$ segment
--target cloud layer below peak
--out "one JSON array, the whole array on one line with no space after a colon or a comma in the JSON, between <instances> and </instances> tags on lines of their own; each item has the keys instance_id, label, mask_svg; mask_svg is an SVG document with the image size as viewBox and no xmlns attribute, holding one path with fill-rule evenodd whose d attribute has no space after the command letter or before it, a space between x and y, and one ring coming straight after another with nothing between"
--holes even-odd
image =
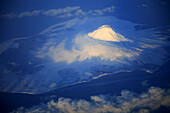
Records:
<instances>
[{"instance_id":1,"label":"cloud layer below peak","mask_svg":"<svg viewBox=\"0 0 170 113\"><path fill-rule=\"evenodd\" d=\"M46 104L42 104L31 107L33 108L26 109L22 107L12 112L16 113L25 112L23 113L38 112L47 112L70 113L117 113L148 113L152 111L156 110L162 106L166 108L166 107L170 107L170 89L166 90L156 87L152 87L150 88L149 88L148 92L146 92L139 94L134 93L127 90L122 90L120 96L113 96L105 95L91 96L91 99L92 100L88 101L81 99L77 100L73 100L69 98L64 98L62 97L57 100L59 101L52 100L50 101Z\"/></svg>"}]
</instances>

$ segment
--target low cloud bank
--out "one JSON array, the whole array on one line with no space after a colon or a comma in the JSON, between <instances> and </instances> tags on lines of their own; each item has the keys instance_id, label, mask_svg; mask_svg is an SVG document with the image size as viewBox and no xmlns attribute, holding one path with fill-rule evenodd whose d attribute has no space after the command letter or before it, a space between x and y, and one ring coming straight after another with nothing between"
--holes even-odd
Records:
<instances>
[{"instance_id":1,"label":"low cloud bank","mask_svg":"<svg viewBox=\"0 0 170 113\"><path fill-rule=\"evenodd\" d=\"M165 90L157 87L152 87L147 90L149 91L139 94L134 93L127 90L122 90L121 92L121 96L111 96L107 95L91 96L91 100L87 101L82 99L78 100L73 100L68 98L64 98L62 97L57 100L59 101L52 100L47 103L48 104L42 104L34 106L28 109L26 109L22 107L12 112L15 113L28 113L32 112L37 113L37 112L46 113L55 113L53 112L62 113L131 113L129 112L136 113L148 113L152 111L156 110L162 106L166 107L170 107L170 89Z\"/></svg>"}]
</instances>

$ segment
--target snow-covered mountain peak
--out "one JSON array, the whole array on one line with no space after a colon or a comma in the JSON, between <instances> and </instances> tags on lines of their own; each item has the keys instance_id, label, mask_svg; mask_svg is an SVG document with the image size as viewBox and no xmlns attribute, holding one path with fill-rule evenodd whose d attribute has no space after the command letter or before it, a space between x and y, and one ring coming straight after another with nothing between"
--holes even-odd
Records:
<instances>
[{"instance_id":1,"label":"snow-covered mountain peak","mask_svg":"<svg viewBox=\"0 0 170 113\"><path fill-rule=\"evenodd\" d=\"M130 41L130 40L126 38L122 35L118 33L117 33L114 31L112 29L109 25L104 25L100 27L96 30L91 33L88 33L88 36L93 37L91 38L107 41L112 41L116 42L125 41Z\"/></svg>"}]
</instances>

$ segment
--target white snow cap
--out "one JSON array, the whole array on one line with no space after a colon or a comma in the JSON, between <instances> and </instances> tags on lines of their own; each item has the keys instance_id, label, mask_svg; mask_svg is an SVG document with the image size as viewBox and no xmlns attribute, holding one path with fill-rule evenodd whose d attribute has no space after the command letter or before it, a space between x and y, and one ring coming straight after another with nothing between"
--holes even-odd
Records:
<instances>
[{"instance_id":1,"label":"white snow cap","mask_svg":"<svg viewBox=\"0 0 170 113\"><path fill-rule=\"evenodd\" d=\"M122 34L117 33L114 31L112 29L109 25L104 25L100 27L96 30L91 33L88 33L88 36L93 37L91 38L107 41L112 41L116 42L125 41L132 41L128 39L121 35Z\"/></svg>"}]
</instances>

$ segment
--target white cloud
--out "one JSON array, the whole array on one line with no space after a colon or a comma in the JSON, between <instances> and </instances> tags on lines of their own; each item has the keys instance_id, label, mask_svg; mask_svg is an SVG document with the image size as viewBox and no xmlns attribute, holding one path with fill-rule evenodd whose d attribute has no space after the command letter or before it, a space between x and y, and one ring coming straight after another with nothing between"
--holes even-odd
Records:
<instances>
[{"instance_id":1,"label":"white cloud","mask_svg":"<svg viewBox=\"0 0 170 113\"><path fill-rule=\"evenodd\" d=\"M106 95L92 96L90 101L82 100L84 99L77 100L73 100L68 98L64 98L62 97L57 100L59 101L52 100L50 101L46 104L42 104L34 106L28 109L26 109L22 107L12 112L22 113L22 112L26 113L35 112L33 113L40 112L46 112L53 113L51 112L66 113L108 113L106 112L113 113L148 113L154 110L156 110L162 106L166 107L170 107L170 89L167 89L167 90L156 87L152 87L150 88L149 88L148 92L146 92L139 94L134 93L127 90L122 90L121 92L121 96L110 96Z\"/></svg>"},{"instance_id":2,"label":"white cloud","mask_svg":"<svg viewBox=\"0 0 170 113\"><path fill-rule=\"evenodd\" d=\"M73 11L75 11L81 8L78 6L74 6L76 7L68 7L61 9L62 8L56 9L51 9L44 12L43 13L44 15L51 16L55 16L60 14L69 13Z\"/></svg>"},{"instance_id":3,"label":"white cloud","mask_svg":"<svg viewBox=\"0 0 170 113\"><path fill-rule=\"evenodd\" d=\"M80 11L82 12L78 15L80 15L83 16L81 15L92 16L90 15L94 16L99 15L103 15L105 13L110 13L114 12L114 8L116 7L112 6L111 7L107 7L103 9L91 10L84 12L86 11Z\"/></svg>"},{"instance_id":4,"label":"white cloud","mask_svg":"<svg viewBox=\"0 0 170 113\"><path fill-rule=\"evenodd\" d=\"M100 10L90 10L85 14L88 15L92 15L94 16L98 15L102 15L104 13Z\"/></svg>"},{"instance_id":5,"label":"white cloud","mask_svg":"<svg viewBox=\"0 0 170 113\"><path fill-rule=\"evenodd\" d=\"M42 10L33 10L32 12L26 11L28 12L22 12L18 14L14 13L7 14L1 15L0 16L0 17L7 18L19 18L31 16L36 16L40 14L41 14Z\"/></svg>"},{"instance_id":6,"label":"white cloud","mask_svg":"<svg viewBox=\"0 0 170 113\"><path fill-rule=\"evenodd\" d=\"M77 16L81 16L82 14L82 16L86 15L86 11L85 13L82 9L80 9L76 11L75 14Z\"/></svg>"},{"instance_id":7,"label":"white cloud","mask_svg":"<svg viewBox=\"0 0 170 113\"><path fill-rule=\"evenodd\" d=\"M92 16L103 15L105 13L110 13L114 12L114 6L103 8L105 9L89 10L84 11L79 7L81 6L67 6L69 7L55 9L43 10L36 10L24 12L21 12L17 14L18 13L12 13L8 14L0 15L0 17L11 18L20 18L28 16L36 16L41 14L45 16L54 16L58 18L64 18L76 16L81 16L79 17L86 16Z\"/></svg>"},{"instance_id":8,"label":"white cloud","mask_svg":"<svg viewBox=\"0 0 170 113\"><path fill-rule=\"evenodd\" d=\"M40 14L41 12L41 10L35 10L31 12L23 12L18 15L19 19L20 18L28 16L36 16Z\"/></svg>"},{"instance_id":9,"label":"white cloud","mask_svg":"<svg viewBox=\"0 0 170 113\"><path fill-rule=\"evenodd\" d=\"M61 18L65 18L73 16L71 13L67 13L59 16L56 17Z\"/></svg>"},{"instance_id":10,"label":"white cloud","mask_svg":"<svg viewBox=\"0 0 170 113\"><path fill-rule=\"evenodd\" d=\"M114 12L115 7L113 6L109 7L107 7L102 10L104 12Z\"/></svg>"},{"instance_id":11,"label":"white cloud","mask_svg":"<svg viewBox=\"0 0 170 113\"><path fill-rule=\"evenodd\" d=\"M65 18L73 16L81 16L79 17L86 16L94 16L103 15L105 13L110 13L114 12L114 8L116 7L112 6L111 7L107 7L103 9L91 10L84 11L81 9L80 8L80 7L75 10L74 11L76 12L72 12L66 13L68 12L63 13L59 13L62 14L56 17L60 18ZM50 15L52 16L56 16L58 13L56 11L52 11L57 13L53 14Z\"/></svg>"},{"instance_id":12,"label":"white cloud","mask_svg":"<svg viewBox=\"0 0 170 113\"><path fill-rule=\"evenodd\" d=\"M0 15L0 17L5 18L13 18L17 17L17 14L13 13L9 13L11 14L6 14Z\"/></svg>"}]
</instances>

